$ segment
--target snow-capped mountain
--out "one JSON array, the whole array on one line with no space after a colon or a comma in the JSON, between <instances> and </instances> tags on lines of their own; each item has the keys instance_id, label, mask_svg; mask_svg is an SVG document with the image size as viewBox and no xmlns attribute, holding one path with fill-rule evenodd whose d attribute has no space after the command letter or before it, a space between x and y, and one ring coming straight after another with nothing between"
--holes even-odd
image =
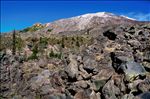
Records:
<instances>
[{"instance_id":1,"label":"snow-capped mountain","mask_svg":"<svg viewBox=\"0 0 150 99\"><path fill-rule=\"evenodd\" d=\"M123 25L133 25L137 24L146 23L144 22L135 20L135 19L127 17L127 16L112 14L114 13L103 12L100 12L96 13L91 13L82 15L69 18L66 18L54 21L55 22L51 22L44 24L38 23L33 25L33 26L25 28L26 29L20 30L27 33L23 34L26 35L26 34L30 36L31 34L32 36L39 35L43 35L60 34L74 34L78 33L81 34L78 32L83 32L88 30L92 30L96 28L97 28L103 31L105 27L109 27Z\"/></svg>"},{"instance_id":2,"label":"snow-capped mountain","mask_svg":"<svg viewBox=\"0 0 150 99\"><path fill-rule=\"evenodd\" d=\"M138 22L134 19L130 18L126 16L121 16L110 13L104 12L99 12L97 13L91 13L78 16L70 18L64 19L59 20L51 23L47 23L44 25L48 28L46 29L50 28L53 29L53 32L57 32L70 31L83 30L89 28L95 27L101 25L105 25L120 24L128 24L136 22Z\"/></svg>"}]
</instances>

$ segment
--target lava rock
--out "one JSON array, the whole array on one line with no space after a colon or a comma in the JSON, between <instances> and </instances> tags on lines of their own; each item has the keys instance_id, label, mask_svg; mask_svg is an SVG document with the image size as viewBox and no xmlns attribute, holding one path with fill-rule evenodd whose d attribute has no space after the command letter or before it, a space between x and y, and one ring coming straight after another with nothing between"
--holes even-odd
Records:
<instances>
[{"instance_id":1,"label":"lava rock","mask_svg":"<svg viewBox=\"0 0 150 99\"><path fill-rule=\"evenodd\" d=\"M117 99L117 95L118 97L120 93L120 89L114 84L114 80L109 80L104 86L102 89L102 93L105 98L106 99Z\"/></svg>"},{"instance_id":2,"label":"lava rock","mask_svg":"<svg viewBox=\"0 0 150 99\"><path fill-rule=\"evenodd\" d=\"M110 78L114 73L113 69L109 68L104 68L106 69L101 69L97 75L92 76L92 80L93 84L92 85L94 90L97 91L104 86L107 80L110 79Z\"/></svg>"},{"instance_id":3,"label":"lava rock","mask_svg":"<svg viewBox=\"0 0 150 99\"><path fill-rule=\"evenodd\" d=\"M66 71L69 77L73 79L76 78L77 78L78 74L78 66L76 58L75 57L77 56L75 56L71 54L70 53L69 58L70 62L66 68Z\"/></svg>"},{"instance_id":4,"label":"lava rock","mask_svg":"<svg viewBox=\"0 0 150 99\"><path fill-rule=\"evenodd\" d=\"M150 92L145 92L141 94L139 96L140 99L150 99Z\"/></svg>"},{"instance_id":5,"label":"lava rock","mask_svg":"<svg viewBox=\"0 0 150 99\"><path fill-rule=\"evenodd\" d=\"M146 71L144 67L138 63L133 61L130 61L123 63L120 65L120 69L123 69L121 70L125 73L126 79L126 80L131 81L135 79L136 79L136 76L137 78L140 74L140 76L144 76L146 73Z\"/></svg>"}]
</instances>

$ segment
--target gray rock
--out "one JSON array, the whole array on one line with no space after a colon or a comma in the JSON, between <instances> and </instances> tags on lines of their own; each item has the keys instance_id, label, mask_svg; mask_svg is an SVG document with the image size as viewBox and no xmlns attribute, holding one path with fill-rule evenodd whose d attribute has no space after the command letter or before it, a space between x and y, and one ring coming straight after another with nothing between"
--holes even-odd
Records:
<instances>
[{"instance_id":1,"label":"gray rock","mask_svg":"<svg viewBox=\"0 0 150 99\"><path fill-rule=\"evenodd\" d=\"M43 99L70 99L68 98L67 97L65 94L55 94L53 95L49 95L44 97Z\"/></svg>"},{"instance_id":2,"label":"gray rock","mask_svg":"<svg viewBox=\"0 0 150 99\"><path fill-rule=\"evenodd\" d=\"M146 73L146 71L144 67L138 63L133 61L130 61L123 63L120 65L120 69L122 69L125 74L127 80L130 81L134 80L134 79L140 75L140 76L144 76Z\"/></svg>"},{"instance_id":3,"label":"gray rock","mask_svg":"<svg viewBox=\"0 0 150 99\"><path fill-rule=\"evenodd\" d=\"M89 89L84 89L86 90L81 90L76 93L74 97L74 99L100 99L100 93L95 93L93 90Z\"/></svg>"},{"instance_id":4,"label":"gray rock","mask_svg":"<svg viewBox=\"0 0 150 99\"><path fill-rule=\"evenodd\" d=\"M117 99L117 95L118 97L120 93L120 89L115 85L114 84L114 80L109 80L104 86L102 89L102 94L104 95L105 99Z\"/></svg>"},{"instance_id":5,"label":"gray rock","mask_svg":"<svg viewBox=\"0 0 150 99\"><path fill-rule=\"evenodd\" d=\"M77 79L80 80L85 79L89 79L92 75L92 73L86 73L88 72L84 69L83 68L84 65L82 64L80 65L79 66L79 74L80 74Z\"/></svg>"},{"instance_id":6,"label":"gray rock","mask_svg":"<svg viewBox=\"0 0 150 99\"><path fill-rule=\"evenodd\" d=\"M66 68L65 70L70 78L76 78L78 75L78 66L77 62L75 58L75 55L70 54L69 57L70 62Z\"/></svg>"},{"instance_id":7,"label":"gray rock","mask_svg":"<svg viewBox=\"0 0 150 99\"><path fill-rule=\"evenodd\" d=\"M96 75L92 76L92 79L91 79L93 82L92 86L95 91L97 91L104 86L107 80L110 79L110 78L114 73L113 69L107 68L99 70L99 73Z\"/></svg>"},{"instance_id":8,"label":"gray rock","mask_svg":"<svg viewBox=\"0 0 150 99\"><path fill-rule=\"evenodd\" d=\"M131 28L130 26L127 30L127 32L131 33L129 34L134 34L135 32L135 27L133 25Z\"/></svg>"},{"instance_id":9,"label":"gray rock","mask_svg":"<svg viewBox=\"0 0 150 99\"><path fill-rule=\"evenodd\" d=\"M39 59L38 64L41 68L45 68L47 64L47 60L45 59Z\"/></svg>"},{"instance_id":10,"label":"gray rock","mask_svg":"<svg viewBox=\"0 0 150 99\"><path fill-rule=\"evenodd\" d=\"M133 94L125 94L125 95L120 98L122 99L134 99L135 98Z\"/></svg>"},{"instance_id":11,"label":"gray rock","mask_svg":"<svg viewBox=\"0 0 150 99\"><path fill-rule=\"evenodd\" d=\"M94 70L97 66L97 63L95 59L92 58L92 56L84 56L83 59L84 66L82 67L87 71L93 71L93 68Z\"/></svg>"},{"instance_id":12,"label":"gray rock","mask_svg":"<svg viewBox=\"0 0 150 99\"><path fill-rule=\"evenodd\" d=\"M52 86L48 85L43 85L40 89L40 94L44 95L49 93L52 88Z\"/></svg>"},{"instance_id":13,"label":"gray rock","mask_svg":"<svg viewBox=\"0 0 150 99\"><path fill-rule=\"evenodd\" d=\"M139 98L142 99L150 99L150 92L148 91L149 92L145 92L139 95Z\"/></svg>"},{"instance_id":14,"label":"gray rock","mask_svg":"<svg viewBox=\"0 0 150 99\"><path fill-rule=\"evenodd\" d=\"M31 87L34 91L35 90L39 89L39 87L40 87L44 84L50 84L50 77L49 79L50 74L49 70L45 70L41 72L38 76L32 77L30 81Z\"/></svg>"},{"instance_id":15,"label":"gray rock","mask_svg":"<svg viewBox=\"0 0 150 99\"><path fill-rule=\"evenodd\" d=\"M82 80L80 81L75 82L75 85L80 87L83 88L87 88L88 87L88 83L86 81Z\"/></svg>"},{"instance_id":16,"label":"gray rock","mask_svg":"<svg viewBox=\"0 0 150 99\"><path fill-rule=\"evenodd\" d=\"M150 51L145 51L144 54L144 60L150 62Z\"/></svg>"},{"instance_id":17,"label":"gray rock","mask_svg":"<svg viewBox=\"0 0 150 99\"><path fill-rule=\"evenodd\" d=\"M150 80L149 79L145 79L143 82L139 83L137 87L138 89L139 90L143 92L146 92L150 90Z\"/></svg>"}]
</instances>

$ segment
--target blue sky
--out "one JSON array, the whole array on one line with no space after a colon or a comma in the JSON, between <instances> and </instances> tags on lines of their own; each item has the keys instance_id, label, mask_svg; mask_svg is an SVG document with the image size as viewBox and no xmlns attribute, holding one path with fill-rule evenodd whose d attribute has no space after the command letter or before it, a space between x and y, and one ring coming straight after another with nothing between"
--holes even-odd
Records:
<instances>
[{"instance_id":1,"label":"blue sky","mask_svg":"<svg viewBox=\"0 0 150 99\"><path fill-rule=\"evenodd\" d=\"M71 17L88 13L104 12L110 12L115 14L124 15L134 18L141 21L150 21L150 1L120 1L122 0L114 1L115 0L103 1L98 0L96 1L87 1L83 0L85 1L1 1L1 32L6 32L11 31L14 29L19 30L32 25L35 23L39 22L41 23L45 23L57 20L63 18L67 18Z\"/></svg>"}]
</instances>

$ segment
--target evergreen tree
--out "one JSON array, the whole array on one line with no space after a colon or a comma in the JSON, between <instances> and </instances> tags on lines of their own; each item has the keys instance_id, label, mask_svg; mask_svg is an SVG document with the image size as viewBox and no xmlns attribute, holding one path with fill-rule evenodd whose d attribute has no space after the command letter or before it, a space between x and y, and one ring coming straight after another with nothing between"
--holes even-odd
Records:
<instances>
[{"instance_id":1,"label":"evergreen tree","mask_svg":"<svg viewBox=\"0 0 150 99\"><path fill-rule=\"evenodd\" d=\"M76 41L76 46L79 47L80 47L79 41Z\"/></svg>"},{"instance_id":2,"label":"evergreen tree","mask_svg":"<svg viewBox=\"0 0 150 99\"><path fill-rule=\"evenodd\" d=\"M16 33L14 29L13 34L13 43L12 54L15 55L16 53Z\"/></svg>"},{"instance_id":3,"label":"evergreen tree","mask_svg":"<svg viewBox=\"0 0 150 99\"><path fill-rule=\"evenodd\" d=\"M51 52L49 54L50 57L54 57L54 53L52 49Z\"/></svg>"}]
</instances>

